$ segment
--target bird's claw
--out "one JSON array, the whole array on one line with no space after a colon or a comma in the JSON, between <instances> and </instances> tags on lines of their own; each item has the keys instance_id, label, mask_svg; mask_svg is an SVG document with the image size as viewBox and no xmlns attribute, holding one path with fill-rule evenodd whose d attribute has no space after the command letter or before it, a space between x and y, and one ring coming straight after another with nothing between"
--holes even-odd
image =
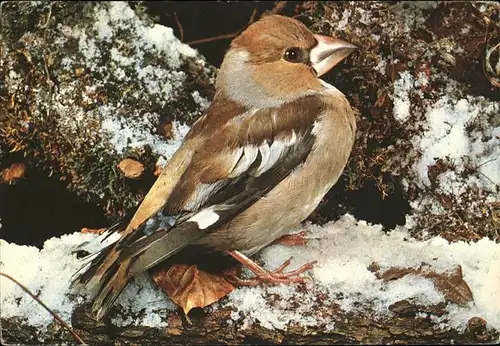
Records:
<instances>
[{"instance_id":1,"label":"bird's claw","mask_svg":"<svg viewBox=\"0 0 500 346\"><path fill-rule=\"evenodd\" d=\"M253 272L257 275L252 279L247 279L247 280L239 278L235 275L232 275L227 278L235 285L238 286L255 286L266 283L269 284L282 284L301 283L306 282L304 278L299 276L300 274L313 268L313 266L317 261L309 262L298 268L294 270L289 272L283 273L284 269L290 265L292 257L291 257L281 265L274 271L269 271L262 268L257 272Z\"/></svg>"},{"instance_id":2,"label":"bird's claw","mask_svg":"<svg viewBox=\"0 0 500 346\"><path fill-rule=\"evenodd\" d=\"M278 244L288 246L305 246L307 243L307 232L303 231L294 234L290 234L284 235L276 240L273 244Z\"/></svg>"}]
</instances>

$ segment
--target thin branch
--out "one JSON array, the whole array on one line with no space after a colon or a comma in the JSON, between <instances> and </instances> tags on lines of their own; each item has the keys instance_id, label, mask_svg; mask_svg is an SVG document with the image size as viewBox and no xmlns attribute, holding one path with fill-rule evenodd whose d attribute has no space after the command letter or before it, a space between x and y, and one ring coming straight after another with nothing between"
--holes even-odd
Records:
<instances>
[{"instance_id":1,"label":"thin branch","mask_svg":"<svg viewBox=\"0 0 500 346\"><path fill-rule=\"evenodd\" d=\"M489 160L487 160L484 162L475 167L475 169L477 169L486 164L497 160L498 159L500 158L497 157L495 158L493 158Z\"/></svg>"},{"instance_id":2,"label":"thin branch","mask_svg":"<svg viewBox=\"0 0 500 346\"><path fill-rule=\"evenodd\" d=\"M227 39L236 37L239 33L240 32L235 32L237 33L225 34L213 37L205 38L188 42L186 42L186 44L191 45L216 41L224 39Z\"/></svg>"},{"instance_id":3,"label":"thin branch","mask_svg":"<svg viewBox=\"0 0 500 346\"><path fill-rule=\"evenodd\" d=\"M479 171L476 172L480 174L490 181L493 185L497 186L498 184L494 181L488 177L488 176L483 173Z\"/></svg>"},{"instance_id":4,"label":"thin branch","mask_svg":"<svg viewBox=\"0 0 500 346\"><path fill-rule=\"evenodd\" d=\"M257 8L254 8L253 12L252 13L248 22L247 26L251 25L254 21L256 13L257 13Z\"/></svg>"},{"instance_id":5,"label":"thin branch","mask_svg":"<svg viewBox=\"0 0 500 346\"><path fill-rule=\"evenodd\" d=\"M46 22L45 24L40 27L43 29L45 29L44 36L44 38L46 38L46 34L48 26L49 25L52 14L52 8L53 4L51 2L49 9L49 11Z\"/></svg>"},{"instance_id":6,"label":"thin branch","mask_svg":"<svg viewBox=\"0 0 500 346\"><path fill-rule=\"evenodd\" d=\"M225 39L229 39L234 38L240 34L245 28L244 28L236 32L228 34L224 34L212 37L205 38L188 42L185 44L192 45L203 43L206 43L220 40ZM250 17L247 27L254 22L254 21L257 11L255 7Z\"/></svg>"},{"instance_id":7,"label":"thin branch","mask_svg":"<svg viewBox=\"0 0 500 346\"><path fill-rule=\"evenodd\" d=\"M176 24L179 30L179 38L182 43L184 40L184 35L183 28L178 17L176 12L173 13Z\"/></svg>"},{"instance_id":8,"label":"thin branch","mask_svg":"<svg viewBox=\"0 0 500 346\"><path fill-rule=\"evenodd\" d=\"M75 332L73 330L59 315L52 310L42 301L37 297L26 287L11 276L3 272L0 272L0 276L4 276L12 281L20 287L27 293L36 301L41 305L60 323L69 331L80 344L86 345L86 342Z\"/></svg>"},{"instance_id":9,"label":"thin branch","mask_svg":"<svg viewBox=\"0 0 500 346\"><path fill-rule=\"evenodd\" d=\"M287 5L288 1L277 1L273 9L269 10L266 15L277 14L281 12L285 7Z\"/></svg>"}]
</instances>

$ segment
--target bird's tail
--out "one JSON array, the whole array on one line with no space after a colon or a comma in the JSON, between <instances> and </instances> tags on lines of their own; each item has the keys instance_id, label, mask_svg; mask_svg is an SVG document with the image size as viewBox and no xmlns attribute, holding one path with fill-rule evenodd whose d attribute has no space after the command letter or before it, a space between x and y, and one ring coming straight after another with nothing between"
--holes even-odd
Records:
<instances>
[{"instance_id":1,"label":"bird's tail","mask_svg":"<svg viewBox=\"0 0 500 346\"><path fill-rule=\"evenodd\" d=\"M205 230L199 228L197 222L186 222L169 230L160 229L149 235L145 235L142 231L136 230L112 243L87 259L87 263L75 276L71 286L79 285L88 288L97 287L98 292L92 306L92 310L98 320L107 314L122 291L132 277L144 272L175 254L189 244L193 243L206 234Z\"/></svg>"}]
</instances>

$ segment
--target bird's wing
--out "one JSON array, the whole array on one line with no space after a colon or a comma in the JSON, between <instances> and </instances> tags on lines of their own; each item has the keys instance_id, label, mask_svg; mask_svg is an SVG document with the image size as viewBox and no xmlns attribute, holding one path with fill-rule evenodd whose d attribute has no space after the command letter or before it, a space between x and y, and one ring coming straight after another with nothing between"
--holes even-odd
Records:
<instances>
[{"instance_id":1,"label":"bird's wing","mask_svg":"<svg viewBox=\"0 0 500 346\"><path fill-rule=\"evenodd\" d=\"M149 217L163 207L168 215L177 215L176 224L170 229L161 229L149 235L139 231L147 218L133 225L135 231L126 233L115 245L106 250L106 254L99 254L78 280L84 284L93 279L99 283L100 289L94 304L94 310L99 318L108 311L130 278L154 266L233 218L261 198L304 161L314 145L314 121L323 110L324 105L319 98L307 97L294 103L275 108L261 110L234 117L215 129L206 129L202 120L187 140L195 141L203 137L203 144L190 152L189 160L178 159L179 171L173 182L166 180L158 187L169 190L147 194L154 196L143 209ZM211 132L210 136L196 135L197 130L203 133Z\"/></svg>"}]
</instances>

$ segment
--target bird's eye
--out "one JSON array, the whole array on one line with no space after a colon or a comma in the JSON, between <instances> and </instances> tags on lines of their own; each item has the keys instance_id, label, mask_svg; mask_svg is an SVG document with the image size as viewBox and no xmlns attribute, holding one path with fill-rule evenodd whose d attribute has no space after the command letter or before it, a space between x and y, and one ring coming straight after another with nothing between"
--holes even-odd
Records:
<instances>
[{"instance_id":1,"label":"bird's eye","mask_svg":"<svg viewBox=\"0 0 500 346\"><path fill-rule=\"evenodd\" d=\"M307 58L307 54L305 53L303 49L295 47L293 48L289 48L285 51L284 58L287 61L294 63L304 62Z\"/></svg>"}]
</instances>

